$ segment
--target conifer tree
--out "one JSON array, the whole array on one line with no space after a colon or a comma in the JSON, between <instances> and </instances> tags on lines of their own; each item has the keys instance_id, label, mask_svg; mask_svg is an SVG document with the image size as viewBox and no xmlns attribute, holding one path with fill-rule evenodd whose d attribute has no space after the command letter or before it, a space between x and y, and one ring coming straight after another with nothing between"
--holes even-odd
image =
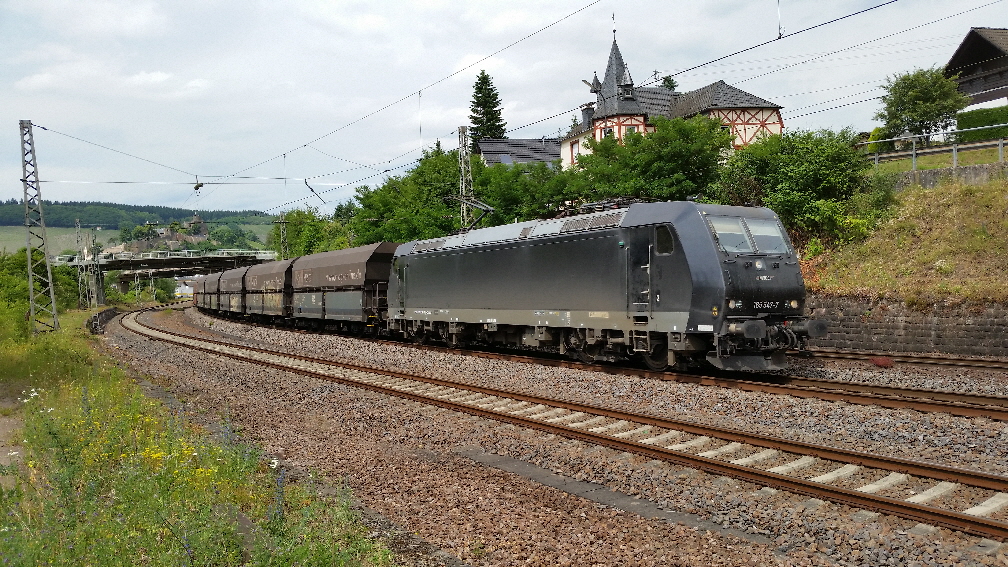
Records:
<instances>
[{"instance_id":1,"label":"conifer tree","mask_svg":"<svg viewBox=\"0 0 1008 567\"><path fill-rule=\"evenodd\" d=\"M493 86L491 77L485 71L481 69L474 86L470 119L472 126L470 135L475 149L476 141L487 138L499 139L506 138L506 124L502 118L502 104L497 89Z\"/></svg>"}]
</instances>

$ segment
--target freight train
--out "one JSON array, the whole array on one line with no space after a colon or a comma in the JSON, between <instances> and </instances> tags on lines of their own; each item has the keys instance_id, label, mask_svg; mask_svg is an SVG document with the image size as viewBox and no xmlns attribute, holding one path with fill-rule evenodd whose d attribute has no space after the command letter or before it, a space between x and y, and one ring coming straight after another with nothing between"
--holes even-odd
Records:
<instances>
[{"instance_id":1,"label":"freight train","mask_svg":"<svg viewBox=\"0 0 1008 567\"><path fill-rule=\"evenodd\" d=\"M585 361L639 360L652 370L708 363L721 369L766 371L786 368L786 350L805 348L807 339L826 335L827 322L807 316L806 293L797 255L776 214L766 208L721 206L691 202L652 203L600 204L562 218L521 222L401 244L384 242L235 269L200 278L194 290L194 305L205 312L254 320L279 320L299 326L460 346L473 343L549 350Z\"/></svg>"}]
</instances>

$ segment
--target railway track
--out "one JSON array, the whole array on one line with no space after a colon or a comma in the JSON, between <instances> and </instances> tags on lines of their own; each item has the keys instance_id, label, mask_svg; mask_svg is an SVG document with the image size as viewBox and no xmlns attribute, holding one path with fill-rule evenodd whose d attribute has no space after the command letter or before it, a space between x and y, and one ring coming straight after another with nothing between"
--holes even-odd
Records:
<instances>
[{"instance_id":1,"label":"railway track","mask_svg":"<svg viewBox=\"0 0 1008 567\"><path fill-rule=\"evenodd\" d=\"M831 350L825 349L809 349L808 353L815 358L828 359L856 360L886 359L893 363L917 364L949 367L980 368L998 370L1008 370L1008 361L1000 360L969 358L941 355L902 353L897 354L880 352Z\"/></svg>"},{"instance_id":2,"label":"railway track","mask_svg":"<svg viewBox=\"0 0 1008 567\"><path fill-rule=\"evenodd\" d=\"M455 349L428 345L411 345L417 348L445 352L451 352L494 359L533 363L561 367L582 369L620 375L627 375L768 393L893 408L902 408L925 412L942 412L965 417L981 417L1008 422L1008 397L972 394L926 389L915 389L778 375L757 375L758 379L747 379L751 373L737 373L724 377L670 371L658 372L629 367L577 362L552 358L476 350Z\"/></svg>"},{"instance_id":3,"label":"railway track","mask_svg":"<svg viewBox=\"0 0 1008 567\"><path fill-rule=\"evenodd\" d=\"M772 374L728 373L718 376L672 371L652 371L633 367L595 363L586 363L546 356L540 356L476 349L462 349L426 344L420 345L384 339L366 339L378 342L438 352L453 353L493 359L603 372L611 374L633 376L766 393L866 405L873 405L894 409L908 409L924 412L940 412L963 417L982 417L1000 421L1008 421L1008 397L962 393L938 390L902 388L842 381L805 378ZM273 328L297 332L311 332L282 326L266 325ZM867 353L858 356L865 361L877 353ZM844 358L856 358L853 353L842 353Z\"/></svg>"},{"instance_id":4,"label":"railway track","mask_svg":"<svg viewBox=\"0 0 1008 567\"><path fill-rule=\"evenodd\" d=\"M299 373L495 420L517 424L578 440L776 488L970 533L1002 540L1008 539L1008 522L989 518L1008 504L1008 477L924 462L881 456L652 416L449 381L200 338L154 328L138 320L137 311L121 317L124 328L153 339L249 363ZM939 505L943 497L968 488L983 494L976 504L964 510L950 510ZM907 499L887 495L912 482L929 487ZM840 486L856 473L871 481L855 486ZM828 471L807 478L801 473L812 467Z\"/></svg>"}]
</instances>

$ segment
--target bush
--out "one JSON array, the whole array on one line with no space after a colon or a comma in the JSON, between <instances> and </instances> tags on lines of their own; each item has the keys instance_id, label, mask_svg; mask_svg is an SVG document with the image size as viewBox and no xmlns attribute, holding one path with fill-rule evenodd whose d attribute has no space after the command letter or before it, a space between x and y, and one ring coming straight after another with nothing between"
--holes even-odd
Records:
<instances>
[{"instance_id":1,"label":"bush","mask_svg":"<svg viewBox=\"0 0 1008 567\"><path fill-rule=\"evenodd\" d=\"M883 208L888 206L889 193L882 191L882 182L869 181L864 174L871 166L855 146L856 135L850 128L837 132L827 130L813 131L796 130L768 137L735 152L722 170L721 178L708 190L707 199L721 204L766 206L774 210L800 243L815 236L829 242L848 242L866 237L877 213L868 209L876 206Z\"/></svg>"},{"instance_id":2,"label":"bush","mask_svg":"<svg viewBox=\"0 0 1008 567\"><path fill-rule=\"evenodd\" d=\"M869 136L866 148L869 153L878 153L892 151L894 150L895 146L893 141L877 142L879 140L885 140L895 136L890 136L886 130L882 127L877 127L872 130Z\"/></svg>"},{"instance_id":3,"label":"bush","mask_svg":"<svg viewBox=\"0 0 1008 567\"><path fill-rule=\"evenodd\" d=\"M966 129L1008 123L1008 105L999 107L979 109L957 113L957 129ZM1001 127L961 133L957 134L957 141L962 142L984 141L1008 137L1008 127Z\"/></svg>"}]
</instances>

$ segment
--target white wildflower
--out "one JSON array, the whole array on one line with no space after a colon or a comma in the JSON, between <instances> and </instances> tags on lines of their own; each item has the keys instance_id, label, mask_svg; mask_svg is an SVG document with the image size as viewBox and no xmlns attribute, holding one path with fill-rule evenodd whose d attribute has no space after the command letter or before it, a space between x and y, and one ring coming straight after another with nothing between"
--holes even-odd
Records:
<instances>
[{"instance_id":1,"label":"white wildflower","mask_svg":"<svg viewBox=\"0 0 1008 567\"><path fill-rule=\"evenodd\" d=\"M269 464L270 468L275 469L279 466L279 461L277 458L273 458L270 462Z\"/></svg>"}]
</instances>

